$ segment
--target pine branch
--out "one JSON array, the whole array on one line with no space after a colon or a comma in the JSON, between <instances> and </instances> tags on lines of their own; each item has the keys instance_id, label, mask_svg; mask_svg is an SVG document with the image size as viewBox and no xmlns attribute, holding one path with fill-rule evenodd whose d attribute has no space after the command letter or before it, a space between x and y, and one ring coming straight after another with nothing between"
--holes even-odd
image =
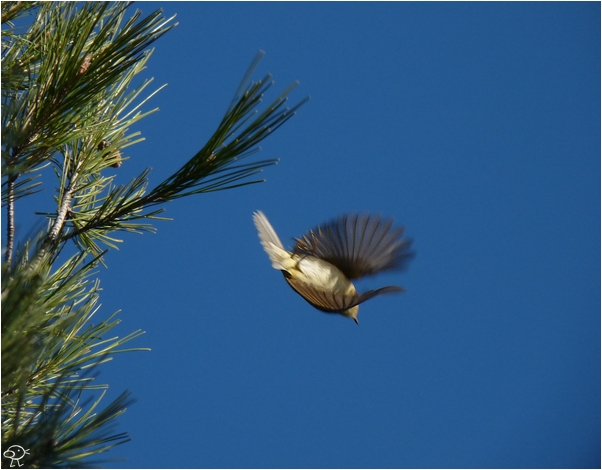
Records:
<instances>
[{"instance_id":1,"label":"pine branch","mask_svg":"<svg viewBox=\"0 0 602 470\"><path fill-rule=\"evenodd\" d=\"M6 2L2 2L1 7L1 22L3 25L11 22L24 15L31 10L37 8L40 2L33 1L29 2L19 1L8 1Z\"/></svg>"},{"instance_id":2,"label":"pine branch","mask_svg":"<svg viewBox=\"0 0 602 470\"><path fill-rule=\"evenodd\" d=\"M3 447L12 442L22 446L26 444L37 450L28 465L35 461L45 462L44 467L55 466L57 462L73 462L127 440L123 435L98 438L98 433L106 435L106 422L120 414L125 406L119 400L104 410L104 418L100 419L91 413L98 405L97 401L85 413L86 419L73 421L80 407L72 397L85 390L106 389L106 385L95 385L91 375L96 368L117 353L136 350L122 348L125 343L141 335L138 330L122 338L108 337L108 333L119 323L113 316L94 325L90 321L98 310L99 282L90 280L99 258L85 264L86 252L74 256L53 273L43 266L36 272L21 270L8 277L4 267L2 275L2 383Z\"/></svg>"},{"instance_id":3,"label":"pine branch","mask_svg":"<svg viewBox=\"0 0 602 470\"><path fill-rule=\"evenodd\" d=\"M149 168L125 185L113 185L115 176L110 170L129 158L122 151L144 139L130 130L136 122L157 110L144 111L147 101L162 88L142 97L152 80L146 80L131 90L132 81L145 67L153 51L148 47L175 25L158 11L144 17L137 11L126 21L125 12L130 3L2 2L2 207L6 206L7 222L5 261L2 265L2 382L2 449L16 443L32 450L26 465L36 467L88 465L90 457L128 440L127 434L112 434L109 427L131 402L127 392L100 411L100 403L108 386L95 382L94 371L119 353L140 350L125 345L144 333L138 329L120 338L110 333L119 322L116 312L105 319L94 320L99 311L100 282L92 277L107 250L120 242L112 234L118 231L140 232L153 230L148 220L158 220L166 202L194 194L228 189L261 182L250 177L278 160L242 161L259 151L258 144L292 117L305 100L286 109L287 97L295 83L262 110L262 99L272 86L270 74L257 82L250 81L263 53L257 55L214 133L198 152L176 172L147 193ZM16 240L15 201L35 193L44 182L35 173L49 165L58 180L55 210L43 214L49 222L37 236ZM32 14L30 27L18 31L10 21ZM75 254L59 257L70 239L76 243ZM93 394L95 400L81 400Z\"/></svg>"},{"instance_id":4,"label":"pine branch","mask_svg":"<svg viewBox=\"0 0 602 470\"><path fill-rule=\"evenodd\" d=\"M127 127L149 114L138 111L140 104L126 111L150 81L133 91L127 91L129 83L143 68L150 55L147 46L172 27L157 11L143 19L138 12L120 28L127 4L91 3L78 6L65 3L42 3L30 9L2 2L3 23L23 15L29 10L37 15L24 33L2 28L2 147L3 205L7 207L7 248L2 269L2 449L14 444L31 449L26 464L32 467L78 466L87 464L89 458L129 439L125 434L110 434L110 425L131 401L126 393L100 411L100 403L104 392L92 403L79 401L83 392L107 389L106 385L96 383L92 374L99 365L111 360L117 353L142 350L123 346L144 333L138 330L122 337L108 334L119 322L114 316L91 323L99 308L99 281L89 279L105 252L92 253L84 248L56 269L55 265L63 246L59 238L70 223L81 191L94 193L99 173L120 159L119 150L137 141L137 133L128 134ZM15 200L33 193L38 184L31 173L51 164L59 179L56 213L51 217L49 227L34 241L27 239L15 250ZM100 145L109 136L113 143ZM111 181L100 179L101 185Z\"/></svg>"},{"instance_id":5,"label":"pine branch","mask_svg":"<svg viewBox=\"0 0 602 470\"><path fill-rule=\"evenodd\" d=\"M307 99L303 100L291 109L284 108L288 94L296 84L288 88L269 105L263 112L259 113L257 109L261 102L264 94L272 85L269 74L264 80L247 83L264 53L260 52L247 72L225 116L212 136L201 150L179 170L160 184L149 193L144 195L147 174L143 174L128 185L115 188L109 195L92 220L65 235L63 241L80 236L85 233L96 230L104 231L118 229L126 223L143 218L150 219L156 217L163 209L144 213L140 212L176 199L194 194L234 188L263 181L263 180L241 181L261 171L263 167L276 164L277 160L263 160L246 164L238 162L259 150L255 146L294 115L296 111ZM121 200L124 204L111 204L112 200ZM146 229L140 225L136 225L132 228Z\"/></svg>"}]
</instances>

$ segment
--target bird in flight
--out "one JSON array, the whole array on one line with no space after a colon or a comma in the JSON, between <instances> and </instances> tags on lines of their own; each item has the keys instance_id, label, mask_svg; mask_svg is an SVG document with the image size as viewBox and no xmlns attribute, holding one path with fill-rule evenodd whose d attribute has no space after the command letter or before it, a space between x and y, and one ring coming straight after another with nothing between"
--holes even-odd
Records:
<instances>
[{"instance_id":1,"label":"bird in flight","mask_svg":"<svg viewBox=\"0 0 602 470\"><path fill-rule=\"evenodd\" d=\"M312 306L326 313L336 313L353 319L356 323L360 304L380 294L405 291L401 286L388 286L358 294L351 280L375 274L379 272L406 268L414 253L410 250L411 240L403 237L404 228L392 228L392 220L384 220L379 216L364 214L356 214L344 215L323 225L318 226L295 240L292 252L286 250L267 218L260 210L253 214L254 222L259 234L260 242L272 262L272 267L282 272L287 283Z\"/></svg>"}]
</instances>

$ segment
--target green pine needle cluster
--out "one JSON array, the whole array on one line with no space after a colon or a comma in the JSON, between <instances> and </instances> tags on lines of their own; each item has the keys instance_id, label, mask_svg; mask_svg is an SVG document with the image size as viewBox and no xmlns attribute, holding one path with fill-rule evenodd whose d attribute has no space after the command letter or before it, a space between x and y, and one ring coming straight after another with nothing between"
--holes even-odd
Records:
<instances>
[{"instance_id":1,"label":"green pine needle cluster","mask_svg":"<svg viewBox=\"0 0 602 470\"><path fill-rule=\"evenodd\" d=\"M262 54L255 59L214 134L187 163L155 187L148 191L149 168L126 184L114 184L115 174L126 159L125 149L144 139L133 129L136 122L157 110L142 109L158 90L149 93L150 78L133 87L134 78L146 67L155 41L177 24L163 16L160 10L144 16L138 10L130 14L129 2L2 2L2 206L5 213L3 228L6 234L2 267L2 450L16 444L29 451L23 462L30 468L87 466L94 463L90 458L130 439L125 433L113 433L114 420L133 402L128 392L101 408L107 385L95 382L97 367L120 353L143 349L123 346L144 333L139 330L120 338L110 332L119 322L116 312L107 319L97 319L101 288L97 277L105 252L116 247L118 231L141 232L154 230L151 221L160 219L164 204L177 198L261 182L249 178L277 160L242 161L259 150L257 145L292 116L304 100L290 109L285 105L292 86L261 110L262 98L272 85L269 75L258 81L250 81ZM54 193L54 211L37 213L46 223L36 236L16 239L17 201L43 190ZM10 460L3 458L3 465L10 466Z\"/></svg>"}]
</instances>

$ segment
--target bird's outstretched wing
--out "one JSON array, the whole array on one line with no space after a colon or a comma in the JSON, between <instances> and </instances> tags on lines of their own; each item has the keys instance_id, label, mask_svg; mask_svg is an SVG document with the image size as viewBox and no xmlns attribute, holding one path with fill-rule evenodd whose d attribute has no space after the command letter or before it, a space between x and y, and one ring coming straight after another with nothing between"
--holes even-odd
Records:
<instances>
[{"instance_id":1,"label":"bird's outstretched wing","mask_svg":"<svg viewBox=\"0 0 602 470\"><path fill-rule=\"evenodd\" d=\"M387 286L374 290L370 290L361 294L346 294L323 290L315 287L302 281L296 280L285 274L285 278L291 287L309 303L317 309L325 312L336 313L346 310L362 303L378 295L387 293L400 292L404 291L403 287L395 286Z\"/></svg>"},{"instance_id":2,"label":"bird's outstretched wing","mask_svg":"<svg viewBox=\"0 0 602 470\"><path fill-rule=\"evenodd\" d=\"M294 253L302 255L312 255L323 259L334 265L350 279L356 279L383 271L397 269L404 269L409 261L415 255L410 249L412 241L407 238L402 238L404 228L392 228L392 219L384 220L379 216L360 214L342 215L337 219L312 229L301 237L295 239Z\"/></svg>"}]
</instances>

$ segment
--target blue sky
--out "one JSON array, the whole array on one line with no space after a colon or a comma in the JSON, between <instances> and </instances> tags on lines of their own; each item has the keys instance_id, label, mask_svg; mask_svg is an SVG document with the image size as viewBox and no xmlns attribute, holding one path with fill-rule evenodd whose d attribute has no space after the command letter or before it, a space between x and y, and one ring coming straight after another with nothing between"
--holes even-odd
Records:
<instances>
[{"instance_id":1,"label":"blue sky","mask_svg":"<svg viewBox=\"0 0 602 470\"><path fill-rule=\"evenodd\" d=\"M291 104L312 95L296 116L263 143L259 158L279 158L281 163L262 172L267 183L179 200L166 206L171 222L157 222L157 235L125 235L123 247L107 255L108 270L101 270L103 313L122 309L120 335L139 328L148 332L133 344L153 351L121 355L101 369L100 380L110 383L112 398L128 388L138 400L119 420L118 431L127 431L134 440L110 453L128 459L114 465L130 468L251 467L357 468L424 467L600 467L600 3L140 3L135 6L147 14L161 6L181 24L157 42L146 74L169 86L150 102L162 110L138 125L147 141L129 149L129 159L120 170L124 183L150 165L152 186L175 171L202 146L218 124L251 60L260 49L266 52L255 78L271 71L276 81L268 101L297 79L301 82L291 95ZM359 326L347 318L323 314L302 301L271 266L259 243L251 216L258 208L266 214L284 242L344 212L369 211L392 217L413 239L417 255L407 272L384 274L358 283L363 290L398 283L408 292L374 299L360 307Z\"/></svg>"}]
</instances>

